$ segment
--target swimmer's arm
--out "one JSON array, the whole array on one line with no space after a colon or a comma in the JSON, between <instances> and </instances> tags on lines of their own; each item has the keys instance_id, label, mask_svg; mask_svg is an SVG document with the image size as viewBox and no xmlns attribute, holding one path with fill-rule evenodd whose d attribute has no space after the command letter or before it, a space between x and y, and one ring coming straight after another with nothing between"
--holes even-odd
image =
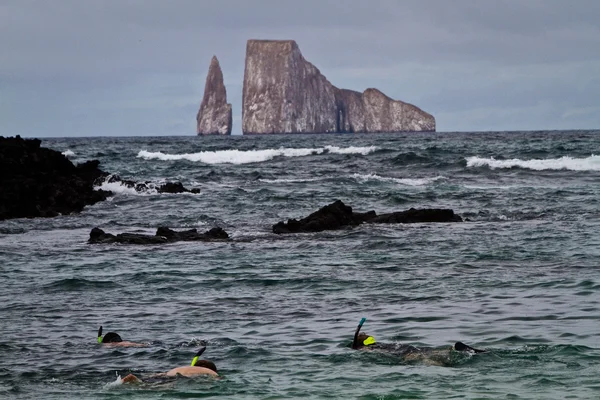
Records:
<instances>
[{"instance_id":1,"label":"swimmer's arm","mask_svg":"<svg viewBox=\"0 0 600 400\"><path fill-rule=\"evenodd\" d=\"M127 376L122 379L122 383L126 384L139 384L143 383L141 380L134 375L132 374L128 374Z\"/></svg>"},{"instance_id":2,"label":"swimmer's arm","mask_svg":"<svg viewBox=\"0 0 600 400\"><path fill-rule=\"evenodd\" d=\"M144 383L141 379L136 376L132 374L128 374L127 376L122 379L122 383L127 384L140 384ZM147 378L164 378L169 376L165 373L159 373L151 375Z\"/></svg>"}]
</instances>

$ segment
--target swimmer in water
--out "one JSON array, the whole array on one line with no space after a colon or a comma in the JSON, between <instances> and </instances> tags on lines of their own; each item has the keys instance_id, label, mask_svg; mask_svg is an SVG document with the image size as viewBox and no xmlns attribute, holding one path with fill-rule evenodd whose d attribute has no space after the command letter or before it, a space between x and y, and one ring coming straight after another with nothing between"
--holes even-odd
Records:
<instances>
[{"instance_id":1,"label":"swimmer in water","mask_svg":"<svg viewBox=\"0 0 600 400\"><path fill-rule=\"evenodd\" d=\"M97 339L98 343L111 347L147 347L147 344L130 342L128 341L123 341L121 337L117 333L113 332L109 332L104 335L104 338L102 335L103 328L100 326Z\"/></svg>"},{"instance_id":2,"label":"swimmer in water","mask_svg":"<svg viewBox=\"0 0 600 400\"><path fill-rule=\"evenodd\" d=\"M174 368L166 372L152 375L143 380L132 374L127 375L122 381L124 383L136 384L151 383L156 383L167 382L181 376L192 378L203 376L215 378L219 377L216 366L212 361L206 360L199 360L200 355L207 349L204 347L197 352L192 361L190 366L183 366Z\"/></svg>"},{"instance_id":3,"label":"swimmer in water","mask_svg":"<svg viewBox=\"0 0 600 400\"><path fill-rule=\"evenodd\" d=\"M352 348L356 350L380 352L386 354L399 357L404 361L410 363L423 363L429 365L447 366L452 364L452 356L453 352L460 352L473 354L486 352L486 351L473 348L461 342L457 342L450 348L415 347L411 345L399 344L377 343L374 337L360 331L367 318L362 318L355 332Z\"/></svg>"}]
</instances>

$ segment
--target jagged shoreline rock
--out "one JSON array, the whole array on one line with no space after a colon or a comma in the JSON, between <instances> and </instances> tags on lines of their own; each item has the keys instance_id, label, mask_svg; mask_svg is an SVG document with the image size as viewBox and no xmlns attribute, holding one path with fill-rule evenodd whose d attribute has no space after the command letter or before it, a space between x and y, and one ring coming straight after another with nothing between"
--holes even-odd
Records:
<instances>
[{"instance_id":1,"label":"jagged shoreline rock","mask_svg":"<svg viewBox=\"0 0 600 400\"><path fill-rule=\"evenodd\" d=\"M383 214L378 216L375 211L370 211L363 213L353 212L352 207L345 205L341 200L337 200L331 204L323 207L317 211L300 220L290 219L287 222L281 221L272 226L272 231L277 234L297 233L308 232L319 232L327 230L335 230L350 226L355 226L365 223L421 223L444 222L463 222L462 218L450 209L411 209L404 211Z\"/></svg>"},{"instance_id":2,"label":"jagged shoreline rock","mask_svg":"<svg viewBox=\"0 0 600 400\"><path fill-rule=\"evenodd\" d=\"M295 133L361 133L424 131L435 131L435 118L414 105L390 98L377 89L367 89L362 93L345 89L339 89L330 83L314 65L304 59L295 40L248 40L246 53L242 105L242 133L248 134Z\"/></svg>"},{"instance_id":3,"label":"jagged shoreline rock","mask_svg":"<svg viewBox=\"0 0 600 400\"><path fill-rule=\"evenodd\" d=\"M23 139L19 136L6 138L0 136L0 220L16 218L53 217L82 211L84 207L105 200L113 192L102 190L94 190L94 184L96 180L109 175L98 168L99 160L92 160L76 166L58 151L42 147L40 139Z\"/></svg>"},{"instance_id":4,"label":"jagged shoreline rock","mask_svg":"<svg viewBox=\"0 0 600 400\"><path fill-rule=\"evenodd\" d=\"M115 235L108 233L97 227L91 230L88 243L93 244L108 244L112 243L131 244L143 245L148 244L159 244L170 243L180 241L221 241L229 239L229 235L220 227L213 228L203 233L198 233L196 229L178 232L166 227L159 227L155 235L151 235L134 233L124 233Z\"/></svg>"},{"instance_id":5,"label":"jagged shoreline rock","mask_svg":"<svg viewBox=\"0 0 600 400\"><path fill-rule=\"evenodd\" d=\"M204 94L197 116L197 135L230 135L232 128L232 108L231 104L227 103L227 96L222 73L219 62L216 56L213 56L209 68L206 80Z\"/></svg>"},{"instance_id":6,"label":"jagged shoreline rock","mask_svg":"<svg viewBox=\"0 0 600 400\"><path fill-rule=\"evenodd\" d=\"M110 183L118 183L126 187L131 188L141 193L148 192L155 189L157 193L169 193L173 194L182 193L187 193L198 194L202 191L198 188L187 189L181 182L167 182L159 186L154 186L150 181L138 182L131 180L123 179L118 175L111 175L105 178L105 182Z\"/></svg>"}]
</instances>

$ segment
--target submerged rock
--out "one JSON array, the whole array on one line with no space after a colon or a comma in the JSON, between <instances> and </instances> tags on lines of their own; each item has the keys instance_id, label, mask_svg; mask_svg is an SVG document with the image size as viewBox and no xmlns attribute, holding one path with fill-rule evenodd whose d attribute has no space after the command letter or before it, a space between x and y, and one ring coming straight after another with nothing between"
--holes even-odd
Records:
<instances>
[{"instance_id":1,"label":"submerged rock","mask_svg":"<svg viewBox=\"0 0 600 400\"><path fill-rule=\"evenodd\" d=\"M223 76L218 59L214 55L210 64L205 86L204 94L197 117L197 135L204 135L217 134L226 135L230 135L232 127L232 106L227 101L226 89L224 83Z\"/></svg>"},{"instance_id":2,"label":"submerged rock","mask_svg":"<svg viewBox=\"0 0 600 400\"><path fill-rule=\"evenodd\" d=\"M166 227L159 227L155 235L151 235L134 233L124 233L115 235L108 233L97 227L91 230L88 242L92 244L105 243L142 244L160 244L181 241L212 241L227 240L230 236L221 228L217 227L203 233L198 233L196 229L189 230L180 232L174 231Z\"/></svg>"},{"instance_id":3,"label":"submerged rock","mask_svg":"<svg viewBox=\"0 0 600 400\"><path fill-rule=\"evenodd\" d=\"M314 65L304 59L295 40L249 40L247 43L242 105L242 130L244 134L355 132L393 132L416 131L435 131L435 118L412 104L392 99L376 89L367 89L363 93L334 87L320 72Z\"/></svg>"},{"instance_id":4,"label":"submerged rock","mask_svg":"<svg viewBox=\"0 0 600 400\"><path fill-rule=\"evenodd\" d=\"M435 222L462 222L462 218L454 213L452 209L416 209L412 208L405 211L383 214L378 217L375 211L370 211L363 213L353 212L352 207L345 205L341 200L336 200L335 202L322 208L306 217L300 220L290 219L286 222L280 221L272 227L273 232L277 234L307 232L320 232L326 230L333 230L351 226L356 226L363 223L412 223Z\"/></svg>"},{"instance_id":5,"label":"submerged rock","mask_svg":"<svg viewBox=\"0 0 600 400\"><path fill-rule=\"evenodd\" d=\"M37 139L23 139L19 136L12 138L0 137L0 220L15 218L32 217L51 217L82 211L84 207L106 199L113 192L94 189L94 183L98 179L109 175L99 169L99 161L93 160L76 166L64 155L57 151L41 147L41 141Z\"/></svg>"}]
</instances>

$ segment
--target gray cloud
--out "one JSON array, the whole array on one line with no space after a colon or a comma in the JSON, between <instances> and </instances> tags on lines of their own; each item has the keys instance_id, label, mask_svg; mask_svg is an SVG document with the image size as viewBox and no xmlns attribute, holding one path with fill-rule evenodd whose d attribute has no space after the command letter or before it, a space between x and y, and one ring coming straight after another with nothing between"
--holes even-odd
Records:
<instances>
[{"instance_id":1,"label":"gray cloud","mask_svg":"<svg viewBox=\"0 0 600 400\"><path fill-rule=\"evenodd\" d=\"M240 116L245 42L251 38L296 39L306 59L316 64L334 85L359 90L376 86L392 97L413 103L437 116L439 131L594 128L600 126L599 102L600 42L600 3L588 0L569 1L547 0L461 0L397 1L327 0L298 2L275 0L258 1L132 0L79 1L5 0L0 7L0 134L38 136L127 135L192 135L209 61L214 53L219 57L237 122ZM234 126L234 133L240 133L239 123Z\"/></svg>"}]
</instances>

